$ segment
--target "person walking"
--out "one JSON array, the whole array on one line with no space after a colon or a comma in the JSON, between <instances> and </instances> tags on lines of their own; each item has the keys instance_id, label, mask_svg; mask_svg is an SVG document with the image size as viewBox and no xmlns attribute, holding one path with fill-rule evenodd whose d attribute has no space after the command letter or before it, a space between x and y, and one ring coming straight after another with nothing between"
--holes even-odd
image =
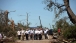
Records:
<instances>
[{"instance_id":1,"label":"person walking","mask_svg":"<svg viewBox=\"0 0 76 43\"><path fill-rule=\"evenodd\" d=\"M38 29L35 30L35 36L34 34L35 40L38 40Z\"/></svg>"},{"instance_id":2,"label":"person walking","mask_svg":"<svg viewBox=\"0 0 76 43\"><path fill-rule=\"evenodd\" d=\"M22 27L21 34L21 40L24 40L25 30L24 31Z\"/></svg>"},{"instance_id":3,"label":"person walking","mask_svg":"<svg viewBox=\"0 0 76 43\"><path fill-rule=\"evenodd\" d=\"M34 27L34 32L33 37L34 35L34 41L36 39L35 32L36 29Z\"/></svg>"},{"instance_id":4,"label":"person walking","mask_svg":"<svg viewBox=\"0 0 76 43\"><path fill-rule=\"evenodd\" d=\"M21 36L21 31L19 29L17 32L18 39L20 40Z\"/></svg>"},{"instance_id":5,"label":"person walking","mask_svg":"<svg viewBox=\"0 0 76 43\"><path fill-rule=\"evenodd\" d=\"M45 39L48 39L47 32L49 31L46 29L45 28L44 33Z\"/></svg>"},{"instance_id":6,"label":"person walking","mask_svg":"<svg viewBox=\"0 0 76 43\"><path fill-rule=\"evenodd\" d=\"M32 39L33 41L34 31L32 28L30 31L30 39Z\"/></svg>"},{"instance_id":7,"label":"person walking","mask_svg":"<svg viewBox=\"0 0 76 43\"><path fill-rule=\"evenodd\" d=\"M26 40L29 40L29 31L28 28L25 32Z\"/></svg>"},{"instance_id":8,"label":"person walking","mask_svg":"<svg viewBox=\"0 0 76 43\"><path fill-rule=\"evenodd\" d=\"M39 28L38 35L39 40L42 40L42 34L44 32L40 29Z\"/></svg>"}]
</instances>

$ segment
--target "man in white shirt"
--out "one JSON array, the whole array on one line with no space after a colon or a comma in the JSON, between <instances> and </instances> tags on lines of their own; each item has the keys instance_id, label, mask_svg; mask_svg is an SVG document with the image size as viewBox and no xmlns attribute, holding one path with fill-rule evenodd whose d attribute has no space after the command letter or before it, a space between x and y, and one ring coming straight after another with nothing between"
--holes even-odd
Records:
<instances>
[{"instance_id":1,"label":"man in white shirt","mask_svg":"<svg viewBox=\"0 0 76 43\"><path fill-rule=\"evenodd\" d=\"M42 40L42 34L43 32L40 28L38 31L38 36L39 40Z\"/></svg>"},{"instance_id":2,"label":"man in white shirt","mask_svg":"<svg viewBox=\"0 0 76 43\"><path fill-rule=\"evenodd\" d=\"M26 40L29 40L28 36L29 38L29 32L31 32L27 29L25 32Z\"/></svg>"},{"instance_id":3,"label":"man in white shirt","mask_svg":"<svg viewBox=\"0 0 76 43\"><path fill-rule=\"evenodd\" d=\"M30 31L30 39L34 40L33 39L34 31L32 28Z\"/></svg>"},{"instance_id":4,"label":"man in white shirt","mask_svg":"<svg viewBox=\"0 0 76 43\"><path fill-rule=\"evenodd\" d=\"M48 29L45 29L44 32L45 39L48 39L47 33L48 31Z\"/></svg>"},{"instance_id":5,"label":"man in white shirt","mask_svg":"<svg viewBox=\"0 0 76 43\"><path fill-rule=\"evenodd\" d=\"M19 30L17 32L18 38L20 41L21 35L21 31Z\"/></svg>"},{"instance_id":6,"label":"man in white shirt","mask_svg":"<svg viewBox=\"0 0 76 43\"><path fill-rule=\"evenodd\" d=\"M38 29L36 29L35 32L35 40L38 40Z\"/></svg>"},{"instance_id":7,"label":"man in white shirt","mask_svg":"<svg viewBox=\"0 0 76 43\"><path fill-rule=\"evenodd\" d=\"M22 27L21 34L21 40L24 40L25 30L24 31Z\"/></svg>"}]
</instances>

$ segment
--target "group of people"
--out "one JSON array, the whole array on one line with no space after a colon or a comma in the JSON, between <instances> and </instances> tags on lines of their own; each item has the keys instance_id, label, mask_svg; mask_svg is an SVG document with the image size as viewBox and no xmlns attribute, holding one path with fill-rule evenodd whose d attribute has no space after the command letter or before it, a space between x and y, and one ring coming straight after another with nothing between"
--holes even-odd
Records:
<instances>
[{"instance_id":1,"label":"group of people","mask_svg":"<svg viewBox=\"0 0 76 43\"><path fill-rule=\"evenodd\" d=\"M28 39L35 40L42 40L42 35L46 36L45 37L45 39L48 39L48 35L47 37L48 33L47 35L48 29L43 29L39 28L37 29L25 29L27 30L22 29L17 31L18 39L20 40L24 40L26 37L26 40L30 40Z\"/></svg>"}]
</instances>

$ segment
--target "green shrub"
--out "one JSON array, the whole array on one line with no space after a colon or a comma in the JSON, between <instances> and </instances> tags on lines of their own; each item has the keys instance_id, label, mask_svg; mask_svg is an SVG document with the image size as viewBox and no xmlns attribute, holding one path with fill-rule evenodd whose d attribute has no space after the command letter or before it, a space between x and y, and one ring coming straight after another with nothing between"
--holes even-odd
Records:
<instances>
[{"instance_id":1,"label":"green shrub","mask_svg":"<svg viewBox=\"0 0 76 43\"><path fill-rule=\"evenodd\" d=\"M70 28L66 28L64 32L63 33L64 38L70 39L71 38L75 38L76 40L76 26L71 26Z\"/></svg>"}]
</instances>

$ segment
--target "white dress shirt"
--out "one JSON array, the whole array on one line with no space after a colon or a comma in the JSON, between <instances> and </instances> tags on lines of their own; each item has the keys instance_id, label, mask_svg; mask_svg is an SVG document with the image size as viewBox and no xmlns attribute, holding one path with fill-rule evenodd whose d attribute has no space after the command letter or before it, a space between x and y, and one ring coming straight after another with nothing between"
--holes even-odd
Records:
<instances>
[{"instance_id":1,"label":"white dress shirt","mask_svg":"<svg viewBox=\"0 0 76 43\"><path fill-rule=\"evenodd\" d=\"M25 34L29 34L29 32L31 31L27 30L26 29Z\"/></svg>"},{"instance_id":2,"label":"white dress shirt","mask_svg":"<svg viewBox=\"0 0 76 43\"><path fill-rule=\"evenodd\" d=\"M21 35L21 31L17 31L17 35Z\"/></svg>"}]
</instances>

